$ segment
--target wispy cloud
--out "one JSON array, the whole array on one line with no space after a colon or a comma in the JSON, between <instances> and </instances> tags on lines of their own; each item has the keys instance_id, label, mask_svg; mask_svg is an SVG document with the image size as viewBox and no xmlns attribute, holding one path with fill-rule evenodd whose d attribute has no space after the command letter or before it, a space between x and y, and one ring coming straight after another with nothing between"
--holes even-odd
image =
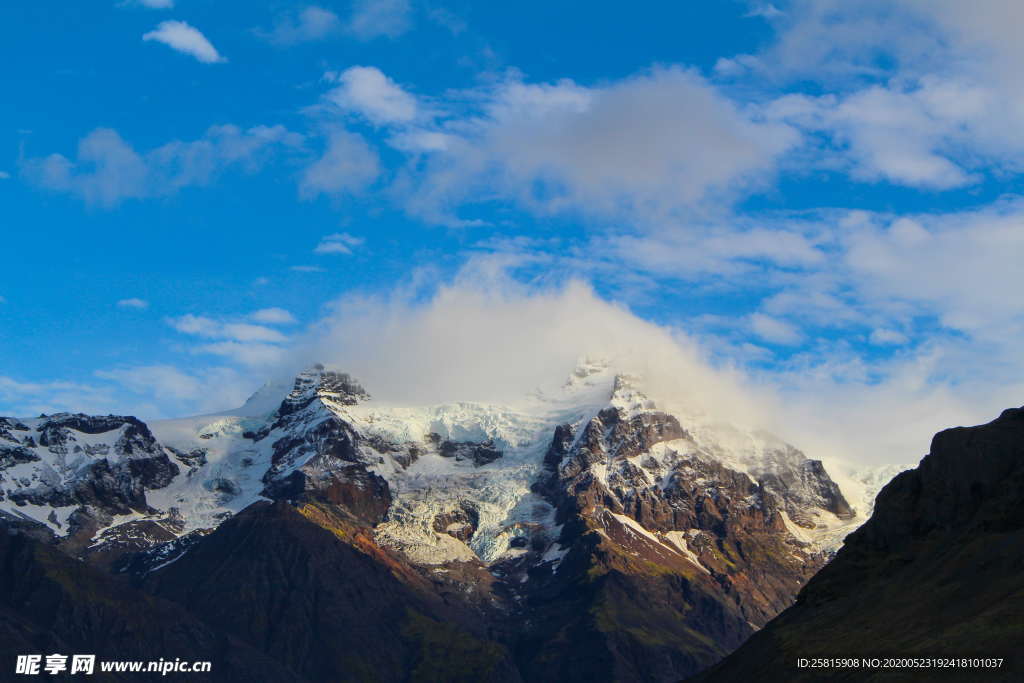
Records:
<instances>
[{"instance_id":1,"label":"wispy cloud","mask_svg":"<svg viewBox=\"0 0 1024 683\"><path fill-rule=\"evenodd\" d=\"M341 254L348 255L352 254L352 249L363 244L365 240L347 233L336 233L325 236L315 248L314 252L320 254Z\"/></svg>"},{"instance_id":2,"label":"wispy cloud","mask_svg":"<svg viewBox=\"0 0 1024 683\"><path fill-rule=\"evenodd\" d=\"M64 411L92 410L97 412L110 410L117 404L113 389L79 382L61 381L25 382L6 376L0 375L0 405L4 406L4 413L25 416Z\"/></svg>"},{"instance_id":3,"label":"wispy cloud","mask_svg":"<svg viewBox=\"0 0 1024 683\"><path fill-rule=\"evenodd\" d=\"M799 331L791 324L761 313L754 313L749 318L750 328L755 335L761 339L772 344L777 344L791 346L801 343L803 338Z\"/></svg>"},{"instance_id":4,"label":"wispy cloud","mask_svg":"<svg viewBox=\"0 0 1024 683\"><path fill-rule=\"evenodd\" d=\"M117 301L117 307L143 310L149 308L149 302L140 298L136 298L128 298Z\"/></svg>"},{"instance_id":5,"label":"wispy cloud","mask_svg":"<svg viewBox=\"0 0 1024 683\"><path fill-rule=\"evenodd\" d=\"M662 68L591 88L566 80L549 83L527 83L516 75L448 98L429 107L376 68L363 66L327 76L335 85L324 98L345 113L355 112L390 132L389 145L407 155L409 167L399 174L395 195L403 197L407 211L421 218L438 223L459 224L464 221L452 215L453 209L480 201L507 200L538 214L570 213L653 221L706 202L726 203L738 188L755 187L774 176L779 158L799 142L800 135L790 123L767 120L757 109L741 108L699 73L679 68Z\"/></svg>"},{"instance_id":6,"label":"wispy cloud","mask_svg":"<svg viewBox=\"0 0 1024 683\"><path fill-rule=\"evenodd\" d=\"M142 7L150 9L170 9L174 7L174 0L124 0L119 4L122 6L133 6Z\"/></svg>"},{"instance_id":7,"label":"wispy cloud","mask_svg":"<svg viewBox=\"0 0 1024 683\"><path fill-rule=\"evenodd\" d=\"M362 136L339 128L334 128L328 133L326 146L319 158L304 169L300 179L299 186L300 196L304 199L312 199L322 194L331 195L340 195L356 193L365 189L377 179L381 171L381 165L378 153Z\"/></svg>"},{"instance_id":8,"label":"wispy cloud","mask_svg":"<svg viewBox=\"0 0 1024 683\"><path fill-rule=\"evenodd\" d=\"M770 19L782 16L784 13L771 3L763 2L753 2L748 12L743 16L748 18L755 17Z\"/></svg>"},{"instance_id":9,"label":"wispy cloud","mask_svg":"<svg viewBox=\"0 0 1024 683\"><path fill-rule=\"evenodd\" d=\"M720 61L719 73L749 85L772 84L780 88L810 80L817 84L815 95L797 92L778 98L770 114L813 133L806 138L809 154L818 153L818 167L848 173L855 179L940 191L976 184L986 177L1021 172L1024 141L1013 133L1024 120L1024 91L1018 75L1024 50L1012 29L1024 16L1018 2L987 1L979 12L955 0L908 0L847 3L840 0L790 0L781 4L785 15L772 18L778 33L762 52L739 55Z\"/></svg>"},{"instance_id":10,"label":"wispy cloud","mask_svg":"<svg viewBox=\"0 0 1024 683\"><path fill-rule=\"evenodd\" d=\"M326 99L344 110L359 113L375 124L407 123L416 118L418 110L417 100L375 67L353 66L339 73L328 73L324 78L339 84L325 95Z\"/></svg>"},{"instance_id":11,"label":"wispy cloud","mask_svg":"<svg viewBox=\"0 0 1024 683\"><path fill-rule=\"evenodd\" d=\"M250 172L258 170L274 150L297 150L303 143L303 136L289 131L282 126L257 126L244 130L232 125L212 126L201 139L190 141L173 141L141 154L112 129L98 128L79 141L76 159L72 160L61 154L25 159L21 171L30 182L43 188L75 195L89 204L111 207L126 199L135 199L172 194L187 186L208 184L223 170L234 167Z\"/></svg>"},{"instance_id":12,"label":"wispy cloud","mask_svg":"<svg viewBox=\"0 0 1024 683\"><path fill-rule=\"evenodd\" d=\"M172 20L162 22L153 30L146 33L141 37L145 41L154 41L165 44L175 50L191 56L203 63L220 63L228 61L216 49L210 41L197 29L185 22Z\"/></svg>"},{"instance_id":13,"label":"wispy cloud","mask_svg":"<svg viewBox=\"0 0 1024 683\"><path fill-rule=\"evenodd\" d=\"M220 319L191 314L167 319L167 323L179 332L205 341L184 348L189 353L222 356L242 365L267 367L281 361L290 338L267 324L280 324L293 321L289 313L282 309L260 309L247 317L263 324L256 324L237 319Z\"/></svg>"},{"instance_id":14,"label":"wispy cloud","mask_svg":"<svg viewBox=\"0 0 1024 683\"><path fill-rule=\"evenodd\" d=\"M907 343L909 339L905 334L891 329L880 328L872 331L869 338L870 343L877 345L902 345Z\"/></svg>"},{"instance_id":15,"label":"wispy cloud","mask_svg":"<svg viewBox=\"0 0 1024 683\"><path fill-rule=\"evenodd\" d=\"M257 29L256 33L270 43L281 46L286 46L302 43L321 41L341 32L343 28L342 22L335 13L318 6L308 6L299 11L287 13L280 15L270 30Z\"/></svg>"},{"instance_id":16,"label":"wispy cloud","mask_svg":"<svg viewBox=\"0 0 1024 683\"><path fill-rule=\"evenodd\" d=\"M154 364L123 367L96 371L95 377L113 384L103 389L107 391L116 391L122 402L132 406L131 414L139 415L145 419L207 413L240 406L260 382L232 367L203 367L186 369L166 364ZM97 407L88 403L87 411L96 412Z\"/></svg>"},{"instance_id":17,"label":"wispy cloud","mask_svg":"<svg viewBox=\"0 0 1024 683\"><path fill-rule=\"evenodd\" d=\"M265 326L241 322L224 322L207 317L189 314L180 317L168 319L168 323L175 329L181 332L202 337L218 339L226 339L242 342L283 342L288 340L281 332Z\"/></svg>"},{"instance_id":18,"label":"wispy cloud","mask_svg":"<svg viewBox=\"0 0 1024 683\"><path fill-rule=\"evenodd\" d=\"M250 319L256 322L266 324L275 324L282 325L293 324L297 322L293 314L283 308L275 307L260 309L248 315Z\"/></svg>"},{"instance_id":19,"label":"wispy cloud","mask_svg":"<svg viewBox=\"0 0 1024 683\"><path fill-rule=\"evenodd\" d=\"M409 0L354 0L353 11L348 23L348 31L361 40L368 40L379 37L395 38L407 32L412 26L412 8Z\"/></svg>"}]
</instances>

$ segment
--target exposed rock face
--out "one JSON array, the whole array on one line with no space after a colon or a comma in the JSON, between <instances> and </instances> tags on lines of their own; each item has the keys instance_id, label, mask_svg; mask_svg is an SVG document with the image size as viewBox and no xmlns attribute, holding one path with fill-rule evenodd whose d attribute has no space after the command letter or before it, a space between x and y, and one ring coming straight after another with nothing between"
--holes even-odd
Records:
<instances>
[{"instance_id":1,"label":"exposed rock face","mask_svg":"<svg viewBox=\"0 0 1024 683\"><path fill-rule=\"evenodd\" d=\"M446 440L440 443L439 454L443 457L451 457L460 462L468 460L478 466L485 465L502 457L503 453L499 449L495 448L493 440L489 439L479 443L450 441Z\"/></svg>"},{"instance_id":2,"label":"exposed rock face","mask_svg":"<svg viewBox=\"0 0 1024 683\"><path fill-rule=\"evenodd\" d=\"M479 526L479 512L470 503L464 502L456 508L438 515L434 519L432 528L439 533L445 533L465 543L469 541Z\"/></svg>"},{"instance_id":3,"label":"exposed rock face","mask_svg":"<svg viewBox=\"0 0 1024 683\"><path fill-rule=\"evenodd\" d=\"M340 465L335 464L328 468L317 462L312 462L305 467L286 476L271 480L264 493L274 499L295 501L312 500L338 505L358 519L372 526L383 520L391 501L386 480L368 470L361 464Z\"/></svg>"},{"instance_id":4,"label":"exposed rock face","mask_svg":"<svg viewBox=\"0 0 1024 683\"><path fill-rule=\"evenodd\" d=\"M177 461L187 468L189 475L193 474L204 466L207 462L207 450L203 448L195 448L187 452L180 451L171 447L166 447Z\"/></svg>"},{"instance_id":5,"label":"exposed rock face","mask_svg":"<svg viewBox=\"0 0 1024 683\"><path fill-rule=\"evenodd\" d=\"M325 400L340 405L355 405L361 401L369 400L369 394L348 374L326 369L322 364L316 364L308 370L298 375L292 390L277 410L277 415L282 418L305 409L316 399Z\"/></svg>"},{"instance_id":6,"label":"exposed rock face","mask_svg":"<svg viewBox=\"0 0 1024 683\"><path fill-rule=\"evenodd\" d=\"M1024 679L1024 663L1020 658L1020 616L1024 611L1024 596L1020 589L1024 557L1024 409L1010 409L988 425L940 431L919 468L899 474L879 493L871 519L849 537L833 561L810 581L792 605L721 664L696 680L706 681L762 680L767 681L820 681L820 672L794 667L797 657L1005 657L1000 669L964 669L942 672L952 680L1014 681ZM830 671L830 681L934 680L936 671L860 670Z\"/></svg>"}]
</instances>

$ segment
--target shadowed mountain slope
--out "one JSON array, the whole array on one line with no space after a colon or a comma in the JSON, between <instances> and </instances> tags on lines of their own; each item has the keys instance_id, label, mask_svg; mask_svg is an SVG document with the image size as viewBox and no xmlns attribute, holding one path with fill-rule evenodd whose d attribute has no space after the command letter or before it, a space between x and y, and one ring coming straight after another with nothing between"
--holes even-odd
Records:
<instances>
[{"instance_id":1,"label":"shadowed mountain slope","mask_svg":"<svg viewBox=\"0 0 1024 683\"><path fill-rule=\"evenodd\" d=\"M16 654L95 654L98 660L164 660L212 661L212 675L189 674L190 680L234 682L272 680L284 683L307 683L305 679L253 647L210 626L175 603L141 592L71 557L56 548L21 533L13 533L0 524L0 637L5 655L0 676L3 681L22 677L13 676ZM98 669L89 681L143 681L148 674L103 674ZM44 675L49 680L65 680L58 676ZM83 676L68 676L66 680L78 680Z\"/></svg>"},{"instance_id":2,"label":"shadowed mountain slope","mask_svg":"<svg viewBox=\"0 0 1024 683\"><path fill-rule=\"evenodd\" d=\"M519 681L505 648L470 630L481 619L454 601L445 601L432 592L433 585L407 565L384 554L357 525L333 515L330 507L308 504L296 508L283 502L254 504L210 534L175 563L148 576L147 588L156 594L177 601L218 629L234 634L314 681Z\"/></svg>"},{"instance_id":3,"label":"shadowed mountain slope","mask_svg":"<svg viewBox=\"0 0 1024 683\"><path fill-rule=\"evenodd\" d=\"M1009 409L988 425L940 431L918 469L900 474L879 493L872 518L848 538L842 550L800 591L797 601L724 661L693 680L705 682L746 681L926 681L935 680L1024 681L1024 505L1024 409ZM999 669L866 671L853 669L823 671L796 668L798 657L957 657L1006 658Z\"/></svg>"}]
</instances>

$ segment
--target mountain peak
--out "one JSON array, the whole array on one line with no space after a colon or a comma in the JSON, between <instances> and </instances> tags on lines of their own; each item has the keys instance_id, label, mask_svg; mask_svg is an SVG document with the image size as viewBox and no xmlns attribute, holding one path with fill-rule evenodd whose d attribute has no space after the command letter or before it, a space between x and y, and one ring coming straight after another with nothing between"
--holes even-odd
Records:
<instances>
[{"instance_id":1,"label":"mountain peak","mask_svg":"<svg viewBox=\"0 0 1024 683\"><path fill-rule=\"evenodd\" d=\"M616 373L614 377L610 399L613 406L629 411L656 410L656 404L644 393L640 389L642 378L637 375L625 373Z\"/></svg>"},{"instance_id":2,"label":"mountain peak","mask_svg":"<svg viewBox=\"0 0 1024 683\"><path fill-rule=\"evenodd\" d=\"M356 379L347 373L328 368L320 363L314 363L296 376L292 390L285 398L278 410L279 414L287 414L303 408L316 399L340 405L351 406L370 399L369 395Z\"/></svg>"}]
</instances>

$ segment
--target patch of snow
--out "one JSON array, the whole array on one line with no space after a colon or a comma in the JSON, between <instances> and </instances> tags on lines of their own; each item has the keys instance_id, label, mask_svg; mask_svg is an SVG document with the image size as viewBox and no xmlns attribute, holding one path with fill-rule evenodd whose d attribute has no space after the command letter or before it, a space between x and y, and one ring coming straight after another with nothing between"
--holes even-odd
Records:
<instances>
[{"instance_id":1,"label":"patch of snow","mask_svg":"<svg viewBox=\"0 0 1024 683\"><path fill-rule=\"evenodd\" d=\"M689 547L687 543L688 533L685 531L668 531L662 535L681 553L692 563L707 574L712 574L701 562L698 556Z\"/></svg>"}]
</instances>

